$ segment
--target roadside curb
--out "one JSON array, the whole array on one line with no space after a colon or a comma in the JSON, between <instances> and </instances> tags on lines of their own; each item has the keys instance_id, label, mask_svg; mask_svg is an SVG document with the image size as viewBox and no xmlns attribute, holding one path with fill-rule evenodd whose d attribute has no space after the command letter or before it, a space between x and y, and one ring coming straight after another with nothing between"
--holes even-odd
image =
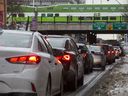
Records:
<instances>
[{"instance_id":1,"label":"roadside curb","mask_svg":"<svg viewBox=\"0 0 128 96\"><path fill-rule=\"evenodd\" d=\"M71 96L92 96L92 95L100 83L101 84L103 82L111 71L116 65L121 63L121 60L118 60L118 63L114 63L111 65L109 65L109 68L108 68L104 71L100 73L97 77L88 84L83 86L82 85L82 90L78 91L80 92L74 92L77 93Z\"/></svg>"}]
</instances>

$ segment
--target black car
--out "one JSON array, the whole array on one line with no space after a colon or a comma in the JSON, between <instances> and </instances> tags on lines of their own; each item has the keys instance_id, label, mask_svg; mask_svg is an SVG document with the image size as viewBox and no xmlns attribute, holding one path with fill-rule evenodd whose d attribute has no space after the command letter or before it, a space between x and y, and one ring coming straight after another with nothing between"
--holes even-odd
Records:
<instances>
[{"instance_id":1,"label":"black car","mask_svg":"<svg viewBox=\"0 0 128 96\"><path fill-rule=\"evenodd\" d=\"M80 49L83 57L84 63L84 73L89 73L93 71L93 58L92 54L88 49L86 45L82 43L77 43L78 48Z\"/></svg>"},{"instance_id":2,"label":"black car","mask_svg":"<svg viewBox=\"0 0 128 96\"><path fill-rule=\"evenodd\" d=\"M83 65L83 59L81 55L78 50L78 48L75 42L72 38L68 36L54 35L49 35L45 38L48 40L51 45L53 49L54 57L55 55L57 59L61 61L60 62L63 64L64 70L64 79L65 85L68 89L73 90L75 90L76 89L78 85L83 85L84 74Z\"/></svg>"},{"instance_id":3,"label":"black car","mask_svg":"<svg viewBox=\"0 0 128 96\"><path fill-rule=\"evenodd\" d=\"M112 45L108 44L99 44L97 45L101 46L105 54L106 58L106 62L107 64L111 64L115 62L115 52Z\"/></svg>"}]
</instances>

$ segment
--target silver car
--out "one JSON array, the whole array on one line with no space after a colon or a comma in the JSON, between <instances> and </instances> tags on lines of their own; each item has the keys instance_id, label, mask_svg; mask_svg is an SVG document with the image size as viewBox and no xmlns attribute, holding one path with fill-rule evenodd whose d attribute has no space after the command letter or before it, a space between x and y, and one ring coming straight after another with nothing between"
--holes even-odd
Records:
<instances>
[{"instance_id":1,"label":"silver car","mask_svg":"<svg viewBox=\"0 0 128 96\"><path fill-rule=\"evenodd\" d=\"M102 69L100 70L105 70L106 62L106 58L103 50L101 46L95 45L88 45L88 47L92 54L94 60L93 67L97 67Z\"/></svg>"},{"instance_id":2,"label":"silver car","mask_svg":"<svg viewBox=\"0 0 128 96\"><path fill-rule=\"evenodd\" d=\"M42 35L37 32L33 33L31 32L12 30L1 30L0 33L0 95L3 94L11 94L11 96L15 95L16 96L52 96L56 94L60 94L60 96L62 96L63 92L63 76L62 72L63 68L62 64L54 57L52 51L51 47L48 42L44 39Z\"/></svg>"}]
</instances>

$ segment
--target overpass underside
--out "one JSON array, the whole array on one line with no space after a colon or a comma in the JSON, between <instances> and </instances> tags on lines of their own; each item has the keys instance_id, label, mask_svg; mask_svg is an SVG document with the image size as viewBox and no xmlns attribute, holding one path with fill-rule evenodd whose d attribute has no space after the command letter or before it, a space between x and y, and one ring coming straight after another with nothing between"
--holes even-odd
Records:
<instances>
[{"instance_id":1,"label":"overpass underside","mask_svg":"<svg viewBox=\"0 0 128 96\"><path fill-rule=\"evenodd\" d=\"M92 33L97 34L128 34L128 30L38 30L38 32L40 32L42 34L46 34L57 35L70 34L88 34Z\"/></svg>"},{"instance_id":2,"label":"overpass underside","mask_svg":"<svg viewBox=\"0 0 128 96\"><path fill-rule=\"evenodd\" d=\"M93 30L92 23L79 23L81 24L73 23L68 23L68 24L66 23L62 24L64 23L59 23L55 24L51 23L46 23L44 24L38 24L38 25L36 28L34 25L33 29L31 26L31 30L33 31L37 31L43 34L88 34L92 33L99 34L126 34L128 33L128 29L124 30L115 30L114 28L114 31L111 27L111 29L106 28L104 31L103 29Z\"/></svg>"}]
</instances>

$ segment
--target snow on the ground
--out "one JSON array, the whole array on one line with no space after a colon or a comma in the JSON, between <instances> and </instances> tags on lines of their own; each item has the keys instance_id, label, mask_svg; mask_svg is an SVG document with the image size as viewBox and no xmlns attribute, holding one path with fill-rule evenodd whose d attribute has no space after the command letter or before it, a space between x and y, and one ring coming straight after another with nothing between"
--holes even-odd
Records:
<instances>
[{"instance_id":1,"label":"snow on the ground","mask_svg":"<svg viewBox=\"0 0 128 96\"><path fill-rule=\"evenodd\" d=\"M116 65L114 69L110 72L109 76L106 77L105 81L102 82L98 87L94 93L94 95L92 96L128 96L128 57L124 58L124 60L125 62L122 64L120 64Z\"/></svg>"}]
</instances>

